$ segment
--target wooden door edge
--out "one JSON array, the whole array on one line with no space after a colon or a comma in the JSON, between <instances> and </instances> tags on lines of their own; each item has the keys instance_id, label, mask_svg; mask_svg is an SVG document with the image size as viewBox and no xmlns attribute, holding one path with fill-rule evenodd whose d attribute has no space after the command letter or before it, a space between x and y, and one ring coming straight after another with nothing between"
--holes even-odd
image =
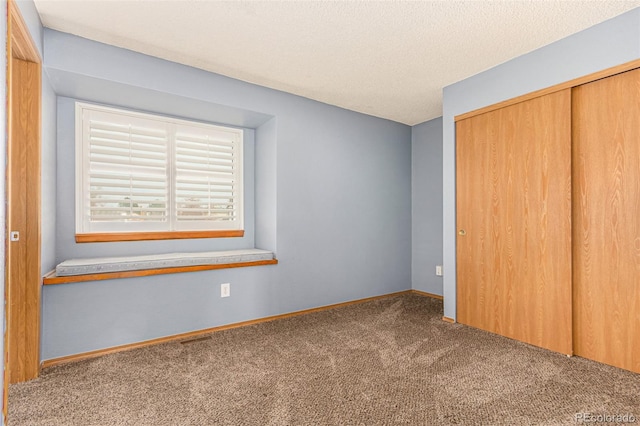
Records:
<instances>
[{"instance_id":1,"label":"wooden door edge","mask_svg":"<svg viewBox=\"0 0 640 426\"><path fill-rule=\"evenodd\" d=\"M38 111L37 150L41 153L41 71L42 61L35 43L21 14L18 6L14 0L7 0L5 12L7 21L6 66L7 91L5 100L6 120L6 134L10 135L12 115L11 108L11 75L12 58L16 58L37 64L38 78L37 93ZM2 404L3 424L7 424L8 408L9 374L8 367L8 336L6 327L3 336L4 347L3 378L3 393ZM8 277L5 256L5 285L4 294L5 306L4 319L6 325L9 313L7 304L8 288ZM40 220L38 220L37 231L38 251L37 256L39 260L40 254ZM8 243L6 236L8 222L5 221L5 251ZM40 158L38 158L37 167L37 176L40 177ZM7 136L6 150L8 155L10 141ZM37 205L40 205L40 190L37 195ZM7 177L5 173L5 189L7 184Z\"/></svg>"}]
</instances>

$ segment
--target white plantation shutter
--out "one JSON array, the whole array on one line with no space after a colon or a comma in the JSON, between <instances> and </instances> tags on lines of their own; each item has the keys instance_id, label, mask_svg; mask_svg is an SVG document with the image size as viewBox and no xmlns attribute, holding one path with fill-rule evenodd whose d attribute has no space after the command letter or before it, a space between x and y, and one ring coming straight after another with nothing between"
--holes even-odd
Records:
<instances>
[{"instance_id":1,"label":"white plantation shutter","mask_svg":"<svg viewBox=\"0 0 640 426\"><path fill-rule=\"evenodd\" d=\"M78 103L77 108L77 170L79 175L77 191L77 232L81 233L170 231L179 230L242 230L242 131L234 129L155 116Z\"/></svg>"},{"instance_id":2,"label":"white plantation shutter","mask_svg":"<svg viewBox=\"0 0 640 426\"><path fill-rule=\"evenodd\" d=\"M87 121L88 157L88 219L90 223L99 222L123 223L132 222L166 222L168 215L168 181L167 177L168 157L168 133L165 125L154 121L103 113L96 111L86 110L84 114Z\"/></svg>"},{"instance_id":3,"label":"white plantation shutter","mask_svg":"<svg viewBox=\"0 0 640 426\"><path fill-rule=\"evenodd\" d=\"M176 218L179 225L186 222L204 221L217 223L216 227L232 229L236 227L240 214L239 190L241 177L241 147L238 133L212 128L197 128L177 125L175 137L175 184Z\"/></svg>"}]
</instances>

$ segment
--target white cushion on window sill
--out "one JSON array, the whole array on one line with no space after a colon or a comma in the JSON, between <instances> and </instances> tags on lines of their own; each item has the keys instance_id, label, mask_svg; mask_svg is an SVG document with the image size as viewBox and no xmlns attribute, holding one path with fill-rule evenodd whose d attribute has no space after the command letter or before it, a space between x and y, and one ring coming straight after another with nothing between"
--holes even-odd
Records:
<instances>
[{"instance_id":1,"label":"white cushion on window sill","mask_svg":"<svg viewBox=\"0 0 640 426\"><path fill-rule=\"evenodd\" d=\"M261 261L274 259L274 252L258 249L244 249L240 250L202 252L190 253L176 253L119 257L110 257L79 259L68 260L56 265L56 276L64 276L83 275L127 271L205 265L228 264Z\"/></svg>"}]
</instances>

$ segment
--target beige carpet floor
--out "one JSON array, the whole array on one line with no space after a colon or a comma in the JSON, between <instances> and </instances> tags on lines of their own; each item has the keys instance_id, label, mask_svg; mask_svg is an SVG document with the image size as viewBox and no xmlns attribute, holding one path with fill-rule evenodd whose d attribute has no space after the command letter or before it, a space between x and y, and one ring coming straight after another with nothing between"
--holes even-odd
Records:
<instances>
[{"instance_id":1,"label":"beige carpet floor","mask_svg":"<svg viewBox=\"0 0 640 426\"><path fill-rule=\"evenodd\" d=\"M543 425L576 424L576 414L609 415L632 415L640 424L640 375L576 357L570 358L461 325L442 322L442 302L410 293L375 301L211 334L207 339L187 344L169 343L47 369L38 379L9 387L9 425L155 425L437 425L444 424L487 425Z\"/></svg>"}]
</instances>

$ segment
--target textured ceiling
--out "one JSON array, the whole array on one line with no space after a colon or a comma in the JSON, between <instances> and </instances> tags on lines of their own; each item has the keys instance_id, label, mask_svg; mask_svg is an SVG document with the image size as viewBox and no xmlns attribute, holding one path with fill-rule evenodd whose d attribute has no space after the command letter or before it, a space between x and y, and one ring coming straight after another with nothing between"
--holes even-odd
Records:
<instances>
[{"instance_id":1,"label":"textured ceiling","mask_svg":"<svg viewBox=\"0 0 640 426\"><path fill-rule=\"evenodd\" d=\"M590 1L578 0L412 1L248 1L162 0L34 0L44 26L162 58L368 114L412 125L440 116L443 87L617 15L640 5L640 0Z\"/></svg>"}]
</instances>

